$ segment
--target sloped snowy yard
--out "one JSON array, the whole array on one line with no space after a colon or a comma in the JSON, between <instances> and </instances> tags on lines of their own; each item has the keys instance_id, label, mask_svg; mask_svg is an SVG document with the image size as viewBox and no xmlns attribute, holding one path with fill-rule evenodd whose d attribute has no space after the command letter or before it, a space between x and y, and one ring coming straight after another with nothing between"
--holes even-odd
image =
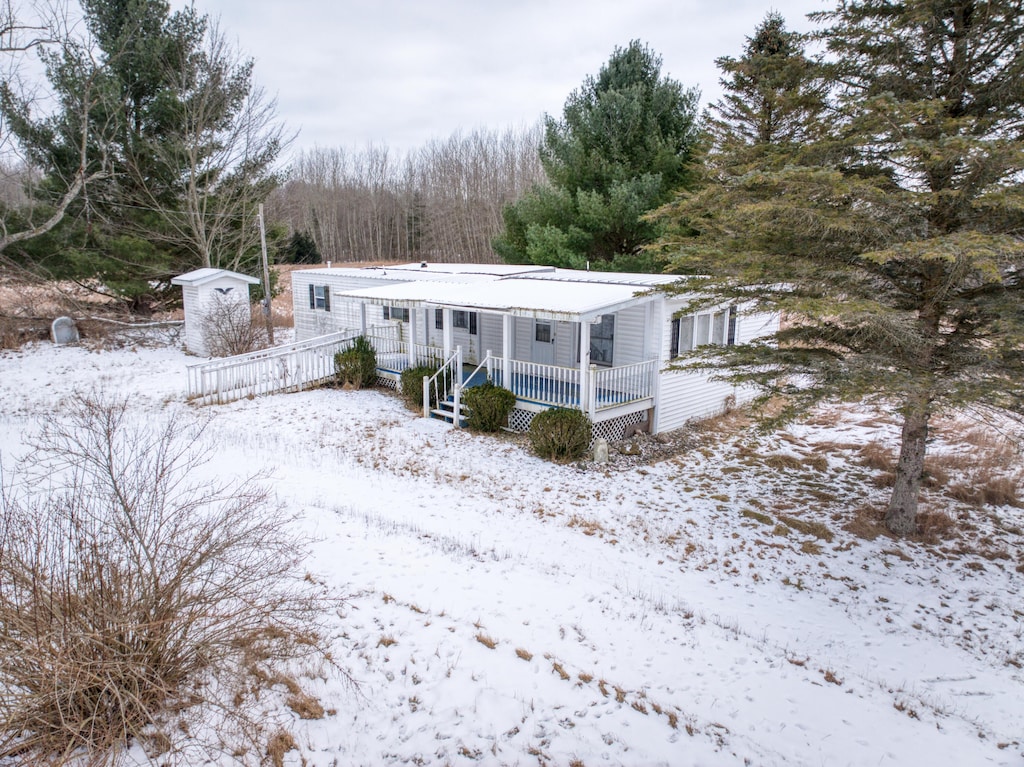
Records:
<instances>
[{"instance_id":1,"label":"sloped snowy yard","mask_svg":"<svg viewBox=\"0 0 1024 767\"><path fill-rule=\"evenodd\" d=\"M214 471L227 476L269 470L280 501L316 538L307 567L349 597L337 628L336 657L359 683L355 691L336 674L305 680L330 713L320 720L302 720L282 705L267 717L291 732L302 750L287 754L287 764L684 765L1020 765L1024 759L1024 551L1021 547L1024 513L1013 507L974 509L934 493L926 506L934 513L941 502L961 523L930 544L858 537L868 505L880 508L887 494L856 459L881 419L866 411L831 412L777 436L693 434L676 456L654 463L619 457L609 466L557 466L532 457L513 439L475 436L417 417L388 392L321 390L198 409L184 401L186 356L175 348L99 351L42 345L0 355L0 447L8 475L39 413L59 406L68 392L96 390L129 396L139 418L215 419L203 438L215 442Z\"/></svg>"}]
</instances>

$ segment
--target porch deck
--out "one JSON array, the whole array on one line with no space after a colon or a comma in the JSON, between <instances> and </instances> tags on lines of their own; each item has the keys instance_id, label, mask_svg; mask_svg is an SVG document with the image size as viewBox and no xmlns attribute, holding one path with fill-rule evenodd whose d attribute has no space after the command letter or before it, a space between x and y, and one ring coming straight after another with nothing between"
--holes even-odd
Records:
<instances>
[{"instance_id":1,"label":"porch deck","mask_svg":"<svg viewBox=\"0 0 1024 767\"><path fill-rule=\"evenodd\" d=\"M460 384L463 389L479 385L489 380L514 392L519 404L531 409L558 408L582 409L594 418L597 413L635 403L648 408L652 402L657 364L654 360L618 367L592 367L584 377L579 369L512 359L508 360L488 354L478 366L461 365ZM416 344L411 356L407 343L394 339L383 339L377 351L378 371L387 376L396 378L412 365L428 361L440 364L445 357L442 349Z\"/></svg>"}]
</instances>

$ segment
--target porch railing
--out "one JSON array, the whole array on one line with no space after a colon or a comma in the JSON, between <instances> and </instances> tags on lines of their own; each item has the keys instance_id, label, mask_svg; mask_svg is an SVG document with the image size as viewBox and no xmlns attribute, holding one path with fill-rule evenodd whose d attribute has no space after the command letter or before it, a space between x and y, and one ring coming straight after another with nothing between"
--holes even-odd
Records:
<instances>
[{"instance_id":1,"label":"porch railing","mask_svg":"<svg viewBox=\"0 0 1024 767\"><path fill-rule=\"evenodd\" d=\"M591 372L592 400L597 410L613 407L633 401L653 397L658 363L656 359L619 367L603 368L592 368Z\"/></svg>"},{"instance_id":2,"label":"porch railing","mask_svg":"<svg viewBox=\"0 0 1024 767\"><path fill-rule=\"evenodd\" d=\"M585 393L580 390L581 373L580 369L519 360L508 360L507 371L504 358L488 354L477 370L486 368L488 378L510 390L520 399L552 407L585 409L592 415L599 411L653 397L658 363L652 360L619 367L605 368L591 366L587 380Z\"/></svg>"},{"instance_id":3,"label":"porch railing","mask_svg":"<svg viewBox=\"0 0 1024 767\"><path fill-rule=\"evenodd\" d=\"M402 372L412 365L409 352L410 345L408 341L400 340L396 334L386 337L379 338L371 332L366 335L374 346L376 352L378 367L393 372ZM444 353L441 348L425 344L412 343L412 351L417 364L440 364L444 359Z\"/></svg>"},{"instance_id":4,"label":"porch railing","mask_svg":"<svg viewBox=\"0 0 1024 767\"><path fill-rule=\"evenodd\" d=\"M462 356L462 347L458 347L448 360L444 362L433 376L424 376L423 383L423 417L430 417L432 408L445 401L450 394L455 393L454 410L455 414L459 412L459 384L461 384ZM460 426L460 420L457 416L454 420L456 426Z\"/></svg>"},{"instance_id":5,"label":"porch railing","mask_svg":"<svg viewBox=\"0 0 1024 767\"><path fill-rule=\"evenodd\" d=\"M297 391L334 375L334 354L348 348L358 333L338 332L305 340L301 342L221 359L202 362L188 366L188 398L201 404L221 404L249 397L284 391Z\"/></svg>"}]
</instances>

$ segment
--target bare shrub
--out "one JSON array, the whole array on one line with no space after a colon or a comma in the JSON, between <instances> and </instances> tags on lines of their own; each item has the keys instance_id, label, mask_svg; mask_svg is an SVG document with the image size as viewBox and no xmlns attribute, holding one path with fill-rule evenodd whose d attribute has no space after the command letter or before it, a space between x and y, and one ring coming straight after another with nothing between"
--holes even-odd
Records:
<instances>
[{"instance_id":1,"label":"bare shrub","mask_svg":"<svg viewBox=\"0 0 1024 767\"><path fill-rule=\"evenodd\" d=\"M202 338L208 354L214 357L222 357L242 354L264 348L268 345L266 327L262 318L253 316L251 307L247 302L215 293L201 316Z\"/></svg>"},{"instance_id":2,"label":"bare shrub","mask_svg":"<svg viewBox=\"0 0 1024 767\"><path fill-rule=\"evenodd\" d=\"M279 676L274 667L301 659L328 661L321 617L334 600L303 577L304 541L294 534L290 518L269 502L269 491L252 478L232 484L212 484L198 475L208 456L196 447L202 428L185 429L172 422L134 422L124 402L77 395L69 404L69 416L45 420L24 476L31 480L39 472L51 478L45 492L15 487L0 494L0 758L35 764L60 764L73 757L89 764L113 764L130 742L163 743L163 749L192 729L210 733L201 746L212 752L233 748L215 726L187 727L187 714L206 717L219 710L232 731L255 733L263 730L247 713L246 703Z\"/></svg>"}]
</instances>

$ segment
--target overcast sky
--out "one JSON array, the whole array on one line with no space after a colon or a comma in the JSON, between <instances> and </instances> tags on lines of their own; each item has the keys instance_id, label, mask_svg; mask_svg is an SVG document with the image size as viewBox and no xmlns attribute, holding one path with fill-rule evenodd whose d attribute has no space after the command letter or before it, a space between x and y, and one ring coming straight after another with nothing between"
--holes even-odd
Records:
<instances>
[{"instance_id":1,"label":"overcast sky","mask_svg":"<svg viewBox=\"0 0 1024 767\"><path fill-rule=\"evenodd\" d=\"M637 38L663 57L662 73L702 91L701 107L720 96L715 58L722 55L738 56L754 28L772 8L783 14L791 30L809 30L806 13L835 5L827 0L596 0L425 0L195 0L196 9L220 20L222 30L256 61L255 80L278 100L278 113L290 130L298 131L295 148L330 147L361 148L372 142L403 151L474 128L501 129L535 124L545 113L559 116L567 96L590 74L596 74L615 49Z\"/></svg>"}]
</instances>

